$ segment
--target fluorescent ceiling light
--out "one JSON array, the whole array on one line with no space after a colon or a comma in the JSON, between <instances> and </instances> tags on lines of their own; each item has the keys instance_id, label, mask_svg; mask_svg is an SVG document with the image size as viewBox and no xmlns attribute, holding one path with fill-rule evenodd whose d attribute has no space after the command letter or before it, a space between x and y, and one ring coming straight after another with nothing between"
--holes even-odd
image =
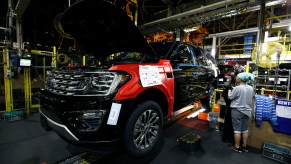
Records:
<instances>
[{"instance_id":1,"label":"fluorescent ceiling light","mask_svg":"<svg viewBox=\"0 0 291 164\"><path fill-rule=\"evenodd\" d=\"M198 26L194 26L194 27L189 28L185 28L182 30L186 33L188 33L196 30L200 28Z\"/></svg>"}]
</instances>

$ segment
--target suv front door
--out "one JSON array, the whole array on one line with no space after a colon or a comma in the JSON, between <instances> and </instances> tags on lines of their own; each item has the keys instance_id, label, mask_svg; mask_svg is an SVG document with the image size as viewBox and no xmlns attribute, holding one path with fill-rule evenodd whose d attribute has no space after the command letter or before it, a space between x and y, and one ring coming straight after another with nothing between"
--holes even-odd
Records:
<instances>
[{"instance_id":1,"label":"suv front door","mask_svg":"<svg viewBox=\"0 0 291 164\"><path fill-rule=\"evenodd\" d=\"M197 62L195 57L193 48L190 46L184 44L180 44L173 52L170 56L170 60L174 71L175 85L175 89L174 91L175 95L174 108L174 112L194 102L195 93L194 91L195 89L195 80L196 82L194 71L193 73L193 68L196 68L198 63Z\"/></svg>"}]
</instances>

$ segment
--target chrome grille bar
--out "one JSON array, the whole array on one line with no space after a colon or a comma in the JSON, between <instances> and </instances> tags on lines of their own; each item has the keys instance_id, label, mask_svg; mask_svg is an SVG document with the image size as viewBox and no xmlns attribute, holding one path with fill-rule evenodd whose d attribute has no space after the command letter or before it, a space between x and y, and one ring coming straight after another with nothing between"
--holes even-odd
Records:
<instances>
[{"instance_id":1,"label":"chrome grille bar","mask_svg":"<svg viewBox=\"0 0 291 164\"><path fill-rule=\"evenodd\" d=\"M98 95L105 95L109 93L111 91L112 87L112 83L117 79L118 75L117 73L111 72L83 72L63 71L55 71L48 75L46 82L45 89L46 89L54 93L64 95Z\"/></svg>"}]
</instances>

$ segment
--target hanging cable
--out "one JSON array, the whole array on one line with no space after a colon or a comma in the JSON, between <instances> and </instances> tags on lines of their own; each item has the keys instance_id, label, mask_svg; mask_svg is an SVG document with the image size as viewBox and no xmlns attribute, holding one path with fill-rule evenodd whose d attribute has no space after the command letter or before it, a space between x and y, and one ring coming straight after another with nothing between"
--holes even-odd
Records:
<instances>
[{"instance_id":1,"label":"hanging cable","mask_svg":"<svg viewBox=\"0 0 291 164\"><path fill-rule=\"evenodd\" d=\"M62 35L61 40L61 41L57 50L57 55L58 53L61 48L63 40L64 37Z\"/></svg>"}]
</instances>

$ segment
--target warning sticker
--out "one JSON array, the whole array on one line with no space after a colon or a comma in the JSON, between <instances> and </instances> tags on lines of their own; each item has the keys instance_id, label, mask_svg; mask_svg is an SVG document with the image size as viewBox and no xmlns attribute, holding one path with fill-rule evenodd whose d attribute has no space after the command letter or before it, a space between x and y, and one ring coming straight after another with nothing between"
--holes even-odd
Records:
<instances>
[{"instance_id":1,"label":"warning sticker","mask_svg":"<svg viewBox=\"0 0 291 164\"><path fill-rule=\"evenodd\" d=\"M159 71L158 66L139 66L139 73L141 81L143 87L146 87L158 85L162 84L160 74L159 76Z\"/></svg>"}]
</instances>

